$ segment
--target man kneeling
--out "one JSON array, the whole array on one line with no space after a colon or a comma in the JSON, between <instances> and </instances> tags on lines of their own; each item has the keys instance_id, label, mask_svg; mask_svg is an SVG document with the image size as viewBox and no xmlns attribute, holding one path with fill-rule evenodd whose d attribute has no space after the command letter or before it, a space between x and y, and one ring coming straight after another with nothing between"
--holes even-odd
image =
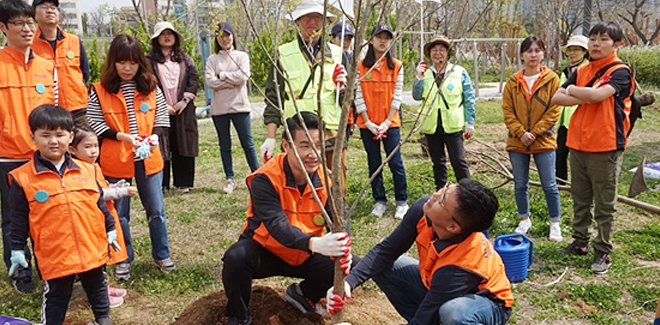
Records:
<instances>
[{"instance_id":1,"label":"man kneeling","mask_svg":"<svg viewBox=\"0 0 660 325\"><path fill-rule=\"evenodd\" d=\"M476 181L464 179L457 184L447 185L429 197L418 199L404 217L400 225L386 238L371 250L346 278L345 287L346 297L350 297L350 291L372 277L396 309L411 324L443 325L466 324L505 324L510 317L513 300L510 283L506 276L502 260L482 232L491 226L498 208L498 201L492 191ZM342 308L345 300L332 293L332 287L328 292L328 309L332 314ZM420 260L404 255L416 241Z\"/></svg>"},{"instance_id":2,"label":"man kneeling","mask_svg":"<svg viewBox=\"0 0 660 325\"><path fill-rule=\"evenodd\" d=\"M284 153L274 157L247 178L250 196L246 222L239 240L227 250L223 259L222 280L228 300L225 314L229 319L227 325L247 325L253 323L248 309L252 279L260 279L278 275L304 278L302 282L290 285L284 293L284 298L304 313L316 313L316 304L332 284L334 264L332 257L341 257L342 268L347 272L352 261L348 234L344 232L323 234L325 223L321 210L313 195L313 190L330 214L328 195L322 167L312 145L320 148L319 129L324 130L316 114L309 112L300 112L301 119L296 114L285 121L291 135L292 142L284 135L281 144ZM292 149L296 146L302 165L298 161ZM313 188L307 185L306 174L311 180ZM303 125L308 129L311 140L306 135Z\"/></svg>"}]
</instances>

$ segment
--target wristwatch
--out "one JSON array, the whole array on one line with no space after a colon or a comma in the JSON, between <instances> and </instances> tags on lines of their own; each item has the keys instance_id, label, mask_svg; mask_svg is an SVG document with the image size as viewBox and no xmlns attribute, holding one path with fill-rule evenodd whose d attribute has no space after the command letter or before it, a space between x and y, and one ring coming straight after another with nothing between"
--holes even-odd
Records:
<instances>
[{"instance_id":1,"label":"wristwatch","mask_svg":"<svg viewBox=\"0 0 660 325\"><path fill-rule=\"evenodd\" d=\"M186 104L188 104L190 101L190 99L185 97L181 100Z\"/></svg>"}]
</instances>

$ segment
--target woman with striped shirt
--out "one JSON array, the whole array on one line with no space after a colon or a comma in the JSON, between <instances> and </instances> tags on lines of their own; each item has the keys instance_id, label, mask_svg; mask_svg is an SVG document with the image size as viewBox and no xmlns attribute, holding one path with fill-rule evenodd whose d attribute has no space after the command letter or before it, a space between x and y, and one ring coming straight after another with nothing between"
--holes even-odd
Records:
<instances>
[{"instance_id":1,"label":"woman with striped shirt","mask_svg":"<svg viewBox=\"0 0 660 325\"><path fill-rule=\"evenodd\" d=\"M152 136L165 133L169 127L168 109L163 93L157 86L157 81L150 67L138 40L130 35L118 35L111 43L106 61L103 67L100 80L91 87L89 96L88 117L89 123L101 140L101 150L99 161L105 177L111 183L116 183L123 179L130 184L135 177L141 201L147 215L152 249L152 256L156 264L161 270L168 272L175 269L175 265L170 258L165 211L162 191L163 161L158 145L158 137ZM124 235L128 256L127 261L117 264L115 276L120 280L127 280L130 276L130 264L134 257L129 225L130 215L130 197L114 201Z\"/></svg>"}]
</instances>

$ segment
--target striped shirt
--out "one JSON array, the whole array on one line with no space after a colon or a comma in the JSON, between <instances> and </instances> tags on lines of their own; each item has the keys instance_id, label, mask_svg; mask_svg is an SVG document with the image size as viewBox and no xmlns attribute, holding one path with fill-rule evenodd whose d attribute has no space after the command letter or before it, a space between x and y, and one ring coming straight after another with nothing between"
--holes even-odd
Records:
<instances>
[{"instance_id":1,"label":"striped shirt","mask_svg":"<svg viewBox=\"0 0 660 325\"><path fill-rule=\"evenodd\" d=\"M87 111L87 115L90 126L98 136L116 140L118 131L110 128L105 121L98 97L94 88L90 89ZM130 135L140 136L138 130L137 123L133 101L136 88L136 83L133 81L125 81L120 83L120 91L123 95L126 103L129 123ZM156 88L156 112L154 124L154 128L159 127L170 127L168 110L165 98L160 88Z\"/></svg>"}]
</instances>

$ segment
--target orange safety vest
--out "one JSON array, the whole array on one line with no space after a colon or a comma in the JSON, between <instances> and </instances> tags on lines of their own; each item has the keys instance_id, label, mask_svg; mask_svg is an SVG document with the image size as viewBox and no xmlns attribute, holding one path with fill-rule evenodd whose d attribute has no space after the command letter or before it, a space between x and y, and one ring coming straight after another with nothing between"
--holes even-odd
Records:
<instances>
[{"instance_id":1,"label":"orange safety vest","mask_svg":"<svg viewBox=\"0 0 660 325\"><path fill-rule=\"evenodd\" d=\"M627 143L627 135L630 129L630 121L629 116L631 108L630 94L621 94L627 96L621 101L614 95L600 102L580 104L571 117L566 143L569 148L586 152L603 152L626 149ZM609 64L620 60L614 53L607 57L579 67L577 73L576 86L585 87L599 70ZM618 69L623 68L630 69L625 65L621 64L609 68L601 78L595 81L595 84ZM634 91L634 81L631 73L631 91Z\"/></svg>"},{"instance_id":2,"label":"orange safety vest","mask_svg":"<svg viewBox=\"0 0 660 325\"><path fill-rule=\"evenodd\" d=\"M375 68L371 70L363 65L364 58L358 65L358 69L360 80L360 85L370 121L378 125L386 120L389 114L398 75L401 72L402 62L394 58L395 68L391 70L387 65L387 59L383 58L379 63L380 69ZM401 123L399 114L394 114L390 127L400 127ZM356 125L361 128L366 128L365 122L360 113L356 116Z\"/></svg>"},{"instance_id":3,"label":"orange safety vest","mask_svg":"<svg viewBox=\"0 0 660 325\"><path fill-rule=\"evenodd\" d=\"M300 193L297 187L287 186L284 165L286 154L282 153L269 161L246 179L249 187L255 175L262 174L268 177L278 194L281 206L289 221L292 226L298 228L304 233L320 237L324 232L325 223L322 217L321 209L315 201L309 186L305 187L304 193ZM248 234L252 232L252 239L259 243L265 248L292 266L301 265L310 255L307 251L286 247L273 238L266 227L262 223L253 232L248 227L247 220L243 228L243 233ZM320 178L320 185L315 190L321 202L325 205L328 197L326 192L322 167L318 167L317 174L311 179ZM250 200L247 211L247 219L254 217L252 210L252 200Z\"/></svg>"},{"instance_id":4,"label":"orange safety vest","mask_svg":"<svg viewBox=\"0 0 660 325\"><path fill-rule=\"evenodd\" d=\"M28 201L30 237L34 244L33 248L41 275L44 280L49 280L88 271L105 265L108 260L108 247L105 223L105 217L97 205L101 195L96 179L95 170L93 165L74 159L67 163L74 165L72 169L67 166L62 177L52 170L37 171L35 158L9 173L21 187Z\"/></svg>"},{"instance_id":5,"label":"orange safety vest","mask_svg":"<svg viewBox=\"0 0 660 325\"><path fill-rule=\"evenodd\" d=\"M490 242L481 232L474 232L461 242L449 246L437 253L435 245L436 236L425 215L424 215L417 224L418 235L416 241L420 260L419 264L421 279L426 288L430 290L433 275L439 268L449 265L457 266L481 277L482 281L478 286L478 291L487 290L493 295L504 302L505 307L512 307L514 300L511 290L511 285L505 273L504 265L499 254L495 251Z\"/></svg>"},{"instance_id":6,"label":"orange safety vest","mask_svg":"<svg viewBox=\"0 0 660 325\"><path fill-rule=\"evenodd\" d=\"M25 54L13 48L5 46L0 52L0 157L12 159L30 159L37 148L30 139L30 130L28 122L28 116L33 109L42 104L55 104L54 81L54 67L52 63L37 56L31 57L26 63Z\"/></svg>"},{"instance_id":7,"label":"orange safety vest","mask_svg":"<svg viewBox=\"0 0 660 325\"><path fill-rule=\"evenodd\" d=\"M111 248L111 252L107 264L110 265L116 264L125 261L128 257L124 237L123 232L114 203L114 200L106 200L105 202L115 222L115 226L117 237L117 243L121 249L119 252L115 251ZM99 164L95 162L94 166L96 171L96 179L99 185L104 189L109 188L109 184L103 175Z\"/></svg>"},{"instance_id":8,"label":"orange safety vest","mask_svg":"<svg viewBox=\"0 0 660 325\"><path fill-rule=\"evenodd\" d=\"M37 30L32 47L33 51L38 55L54 63L56 67L58 76L58 89L62 90L58 93L58 105L72 112L86 108L88 104L88 93L84 81L83 73L80 67L80 41L77 36L65 32L58 27L59 32L63 38L56 40L56 47L55 52L47 40L41 38L41 29Z\"/></svg>"},{"instance_id":9,"label":"orange safety vest","mask_svg":"<svg viewBox=\"0 0 660 325\"><path fill-rule=\"evenodd\" d=\"M135 176L134 159L134 154L132 146L126 142L113 139L103 138L99 160L104 175L115 178L131 178ZM126 102L121 91L115 94L109 92L98 82L93 85L95 90L107 125L118 132L130 134L130 129ZM133 102L138 130L140 136L148 136L153 134L157 106L156 101L156 89L147 95L140 94L136 88ZM161 153L159 148L154 148L149 158L143 159L147 176L155 174L161 171L164 165Z\"/></svg>"}]
</instances>

